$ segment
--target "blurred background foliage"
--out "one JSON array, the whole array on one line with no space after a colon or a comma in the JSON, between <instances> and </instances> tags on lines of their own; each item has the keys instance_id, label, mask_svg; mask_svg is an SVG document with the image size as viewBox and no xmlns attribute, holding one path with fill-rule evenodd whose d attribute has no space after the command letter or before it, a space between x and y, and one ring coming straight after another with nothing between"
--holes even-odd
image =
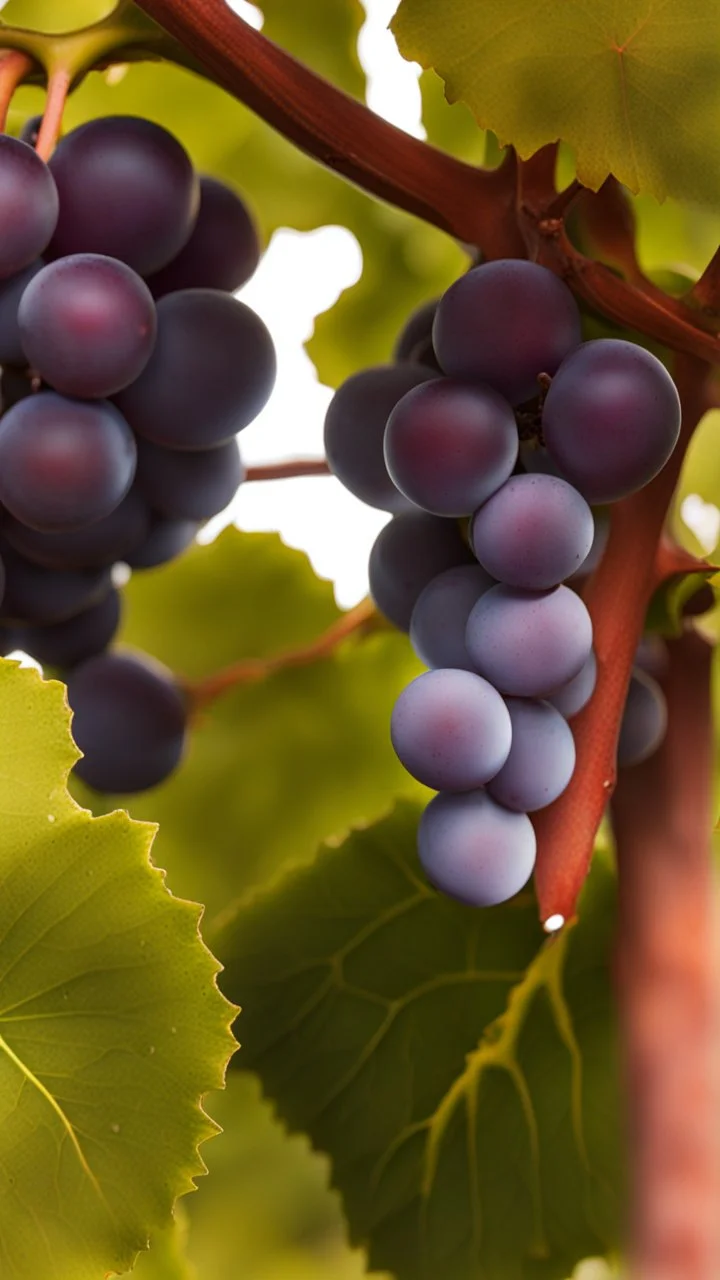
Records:
<instances>
[{"instance_id":1,"label":"blurred background foliage","mask_svg":"<svg viewBox=\"0 0 720 1280\"><path fill-rule=\"evenodd\" d=\"M175 780L128 805L134 816L161 821L156 860L168 869L171 888L208 904L208 936L228 896L242 895L292 862L311 860L320 841L380 815L394 796L418 790L396 764L386 736L389 704L417 668L405 638L386 631L347 645L318 671L287 672L257 687L238 690L200 724L188 760ZM354 370L389 357L396 334L415 305L441 292L468 264L467 251L434 228L372 200L297 151L239 103L195 75L171 66L145 63L89 75L68 104L67 127L98 115L128 113L146 116L170 128L184 143L198 168L235 183L253 206L266 241L280 226L306 230L335 224L354 233L363 253L363 275L317 323L308 348L322 381L333 387ZM306 1139L286 1136L251 1076L234 1074L226 1093L209 1099L208 1108L226 1132L204 1149L211 1175L183 1204L176 1223L137 1265L142 1280L358 1280L365 1272L363 1255L348 1248L338 1197L328 1189L328 1161L312 1153ZM266 654L316 636L338 615L329 585L316 579L303 557L270 536L228 532L212 547L197 549L171 570L134 580L128 591L124 638L168 662L184 676L198 676L231 659ZM363 100L366 86L356 47L365 12L358 0L261 0L266 34L352 95ZM634 199L640 261L647 271L672 271L693 279L720 242L720 212L642 196ZM478 129L464 105L448 106L439 77L427 71L421 77L423 119L429 141L472 163L498 163L495 137ZM709 551L679 517L683 498L696 493L708 506L720 502L719 417L710 414L689 454L676 516L677 530L692 549ZM9 0L1 15L6 23L50 30L71 29L104 16L114 5L105 0ZM10 125L16 130L43 105L40 90L22 89L13 106ZM579 1267L575 1280L607 1280L613 1272L595 1259ZM559 169L564 182L574 173L572 155L564 149ZM231 579L244 598L241 617L227 588ZM309 704L313 706L314 740L307 740ZM269 807L279 816L272 832L266 828ZM180 623L192 612L192 636Z\"/></svg>"}]
</instances>

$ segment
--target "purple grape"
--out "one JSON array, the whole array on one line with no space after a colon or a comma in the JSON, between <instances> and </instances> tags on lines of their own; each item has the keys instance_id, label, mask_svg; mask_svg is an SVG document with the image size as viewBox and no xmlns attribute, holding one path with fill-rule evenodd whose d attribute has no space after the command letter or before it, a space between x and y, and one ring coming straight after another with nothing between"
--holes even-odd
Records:
<instances>
[{"instance_id":1,"label":"purple grape","mask_svg":"<svg viewBox=\"0 0 720 1280\"><path fill-rule=\"evenodd\" d=\"M262 320L247 306L223 292L208 290L187 290L162 297L157 307L158 327L155 349L141 376L115 400L135 432L166 448L199 450L225 443L257 416L269 397L275 380L276 360L272 340Z\"/></svg>"},{"instance_id":2,"label":"purple grape","mask_svg":"<svg viewBox=\"0 0 720 1280\"><path fill-rule=\"evenodd\" d=\"M418 848L420 861L429 879L440 891L471 906L480 907L496 905L513 897L525 886L533 871L536 853L536 841L533 827L527 815L512 812L499 805L483 790L458 794L440 794L431 801L421 818L418 833Z\"/></svg>"},{"instance_id":3,"label":"purple grape","mask_svg":"<svg viewBox=\"0 0 720 1280\"><path fill-rule=\"evenodd\" d=\"M22 345L18 314L21 300L28 286L45 267L42 260L36 260L23 270L0 283L0 362L4 365L15 365L25 369L29 364ZM3 407L9 407L5 402L3 397Z\"/></svg>"},{"instance_id":4,"label":"purple grape","mask_svg":"<svg viewBox=\"0 0 720 1280\"><path fill-rule=\"evenodd\" d=\"M655 680L643 670L636 668L632 673L621 724L617 752L617 767L631 767L641 763L655 753L664 738L667 726L667 704L662 690Z\"/></svg>"},{"instance_id":5,"label":"purple grape","mask_svg":"<svg viewBox=\"0 0 720 1280\"><path fill-rule=\"evenodd\" d=\"M189 520L170 519L154 513L151 517L149 531L141 546L123 558L132 569L149 569L165 564L176 558L192 544L200 526L198 522Z\"/></svg>"},{"instance_id":6,"label":"purple grape","mask_svg":"<svg viewBox=\"0 0 720 1280\"><path fill-rule=\"evenodd\" d=\"M581 342L581 319L573 295L557 276L542 266L522 260L499 260L486 263L469 271L450 287L440 301L433 329L433 342L441 367L452 377L489 384L514 405L521 404L538 395L538 374L554 374L562 362Z\"/></svg>"},{"instance_id":7,"label":"purple grape","mask_svg":"<svg viewBox=\"0 0 720 1280\"><path fill-rule=\"evenodd\" d=\"M572 732L562 715L547 702L538 700L509 698L507 704L511 722L512 743L509 755L504 765L488 785L488 792L496 802L513 811L527 813L542 809L559 797L569 784L575 765L575 746Z\"/></svg>"},{"instance_id":8,"label":"purple grape","mask_svg":"<svg viewBox=\"0 0 720 1280\"><path fill-rule=\"evenodd\" d=\"M419 676L406 687L397 700L391 717L391 739L396 753L404 766L413 777L435 790L468 791L482 786L498 773L507 759L511 748L511 721L503 699L487 681L469 671L454 669L438 669Z\"/></svg>"},{"instance_id":9,"label":"purple grape","mask_svg":"<svg viewBox=\"0 0 720 1280\"><path fill-rule=\"evenodd\" d=\"M592 650L579 673L546 699L567 721L576 715L587 705L594 691L597 678L597 663L595 654Z\"/></svg>"},{"instance_id":10,"label":"purple grape","mask_svg":"<svg viewBox=\"0 0 720 1280\"><path fill-rule=\"evenodd\" d=\"M5 571L5 587L0 618L22 624L51 624L75 616L99 601L111 589L110 569L96 570L54 571L31 563L7 545L2 544L2 560Z\"/></svg>"},{"instance_id":11,"label":"purple grape","mask_svg":"<svg viewBox=\"0 0 720 1280\"><path fill-rule=\"evenodd\" d=\"M139 438L136 485L152 509L168 518L197 521L207 520L224 510L235 495L244 477L244 470L235 438L213 449L193 452L170 450Z\"/></svg>"},{"instance_id":12,"label":"purple grape","mask_svg":"<svg viewBox=\"0 0 720 1280\"><path fill-rule=\"evenodd\" d=\"M120 594L113 588L99 601L81 613L67 620L45 626L26 627L21 630L19 647L32 656L43 665L68 669L104 651L111 643L119 627L121 611Z\"/></svg>"},{"instance_id":13,"label":"purple grape","mask_svg":"<svg viewBox=\"0 0 720 1280\"><path fill-rule=\"evenodd\" d=\"M16 519L32 528L47 531L76 529L104 518L121 502L131 485L136 465L136 445L130 429L118 411L109 402L69 400L53 392L42 392L21 401L5 414L0 422L0 501Z\"/></svg>"},{"instance_id":14,"label":"purple grape","mask_svg":"<svg viewBox=\"0 0 720 1280\"><path fill-rule=\"evenodd\" d=\"M477 512L472 523L471 541L479 562L497 581L530 590L548 589L564 581L583 563L591 549L594 532L593 516L589 506L577 491L563 480L547 475L520 475L511 477Z\"/></svg>"},{"instance_id":15,"label":"purple grape","mask_svg":"<svg viewBox=\"0 0 720 1280\"><path fill-rule=\"evenodd\" d=\"M565 586L542 592L530 592L499 584L486 592L474 607L468 621L466 636L467 647L476 670L504 694L519 697L543 697L552 693L577 675L590 654L592 645L592 624L587 609L577 594Z\"/></svg>"},{"instance_id":16,"label":"purple grape","mask_svg":"<svg viewBox=\"0 0 720 1280\"><path fill-rule=\"evenodd\" d=\"M151 355L155 343L156 315L152 295L143 280L123 262L94 254L78 254L52 262L35 275L23 293L18 314L20 334L27 362L46 383L65 395L97 399L115 394L139 377Z\"/></svg>"},{"instance_id":17,"label":"purple grape","mask_svg":"<svg viewBox=\"0 0 720 1280\"><path fill-rule=\"evenodd\" d=\"M397 363L409 362L424 365L439 373L443 373L433 349L432 336L433 325L439 302L437 298L419 306L411 315L398 337L393 350L393 360Z\"/></svg>"},{"instance_id":18,"label":"purple grape","mask_svg":"<svg viewBox=\"0 0 720 1280\"><path fill-rule=\"evenodd\" d=\"M46 568L65 569L102 568L124 560L144 543L150 528L150 512L146 502L133 485L123 501L105 518L76 530L57 532L43 532L27 527L6 512L2 516L2 532L7 542L25 558Z\"/></svg>"},{"instance_id":19,"label":"purple grape","mask_svg":"<svg viewBox=\"0 0 720 1280\"><path fill-rule=\"evenodd\" d=\"M60 212L49 253L54 259L77 253L96 253L118 258L143 276L159 270L176 256L190 237L199 208L199 183L185 150L169 132L150 121L132 116L111 116L93 120L68 133L59 144L49 165L60 196ZM32 256L43 251L41 245Z\"/></svg>"},{"instance_id":20,"label":"purple grape","mask_svg":"<svg viewBox=\"0 0 720 1280\"><path fill-rule=\"evenodd\" d=\"M68 701L73 712L72 733L84 757L75 765L75 773L94 790L109 793L138 792L154 787L166 779L180 763L185 745L187 713L185 699L169 671L145 658L125 653L107 653L92 658L73 669L67 683Z\"/></svg>"},{"instance_id":21,"label":"purple grape","mask_svg":"<svg viewBox=\"0 0 720 1280\"><path fill-rule=\"evenodd\" d=\"M371 595L379 610L400 630L408 631L413 610L421 592L431 579L444 570L458 565L475 563L471 552L463 540L457 523L416 510L396 515L380 532L372 548L369 563L369 582Z\"/></svg>"},{"instance_id":22,"label":"purple grape","mask_svg":"<svg viewBox=\"0 0 720 1280\"><path fill-rule=\"evenodd\" d=\"M0 280L12 277L30 265L47 247L55 229L58 218L58 192L50 169L27 142L0 133Z\"/></svg>"},{"instance_id":23,"label":"purple grape","mask_svg":"<svg viewBox=\"0 0 720 1280\"><path fill-rule=\"evenodd\" d=\"M495 492L511 475L518 454L518 435L514 414L505 400L489 387L470 386L444 379L436 379L407 392L389 416L384 442L385 460L391 479L409 500L435 515L460 516L469 514Z\"/></svg>"},{"instance_id":24,"label":"purple grape","mask_svg":"<svg viewBox=\"0 0 720 1280\"><path fill-rule=\"evenodd\" d=\"M160 271L148 277L148 285L154 297L159 298L168 293L191 288L210 288L232 293L248 281L257 267L260 259L260 247L257 229L246 205L239 195L224 183L204 175L200 180L200 202L198 215L189 239L177 255Z\"/></svg>"},{"instance_id":25,"label":"purple grape","mask_svg":"<svg viewBox=\"0 0 720 1280\"><path fill-rule=\"evenodd\" d=\"M388 417L398 402L408 391L435 377L432 371L415 364L406 363L399 365L386 365L371 367L350 377L339 387L330 403L325 420L324 435L325 452L330 469L345 487L367 505L396 513L411 509L413 504L400 493L390 478L385 461L383 446Z\"/></svg>"},{"instance_id":26,"label":"purple grape","mask_svg":"<svg viewBox=\"0 0 720 1280\"><path fill-rule=\"evenodd\" d=\"M542 421L545 444L565 476L592 503L614 502L644 487L661 470L673 452L680 431L681 411L678 393L670 375L658 359L644 348L620 339L597 339L584 344L567 359L555 375L544 404Z\"/></svg>"},{"instance_id":27,"label":"purple grape","mask_svg":"<svg viewBox=\"0 0 720 1280\"><path fill-rule=\"evenodd\" d=\"M422 590L413 609L410 624L410 639L417 656L430 668L454 668L474 670L465 642L465 635L469 614L482 594L496 583L479 565L459 565L446 570L434 577Z\"/></svg>"}]
</instances>

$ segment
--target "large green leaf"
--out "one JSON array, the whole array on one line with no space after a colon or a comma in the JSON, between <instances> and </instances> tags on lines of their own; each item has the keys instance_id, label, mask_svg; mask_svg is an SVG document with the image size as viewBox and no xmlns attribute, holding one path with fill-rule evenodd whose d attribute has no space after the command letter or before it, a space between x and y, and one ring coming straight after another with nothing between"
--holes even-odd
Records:
<instances>
[{"instance_id":1,"label":"large green leaf","mask_svg":"<svg viewBox=\"0 0 720 1280\"><path fill-rule=\"evenodd\" d=\"M667 194L715 205L720 198L720 169L707 145L720 112L720 9L714 0L631 0L620 6L613 0L543 0L486 0L481 6L474 0L403 0L392 25L403 55L435 69L446 82L448 98L468 103L482 126L493 129L503 142L512 142L524 158L545 144L561 138L575 149L579 178L596 189L611 171L634 192L643 191L662 200Z\"/></svg>"},{"instance_id":2,"label":"large green leaf","mask_svg":"<svg viewBox=\"0 0 720 1280\"><path fill-rule=\"evenodd\" d=\"M124 1270L146 1244L149 1231L166 1223L175 1197L192 1189L194 1178L205 1170L197 1146L216 1130L199 1104L205 1091L220 1086L233 1042L229 1031L230 1007L214 985L218 967L197 933L200 907L171 898L148 856L154 831L117 812L98 820L76 806L66 789L67 775L78 755L71 739L63 687L5 660L0 665L0 1182L0 1270L4 1280L95 1280L108 1270Z\"/></svg>"},{"instance_id":3,"label":"large green leaf","mask_svg":"<svg viewBox=\"0 0 720 1280\"><path fill-rule=\"evenodd\" d=\"M605 861L597 860L578 923L558 939L544 942L531 893L487 912L464 908L431 890L421 875L415 853L416 809L406 805L375 826L353 834L343 846L323 851L312 867L292 872L274 887L248 899L216 941L226 965L224 987L244 1004L243 1047L236 1064L258 1073L267 1094L291 1128L306 1130L316 1146L332 1156L334 1181L343 1194L353 1240L368 1245L371 1266L391 1269L400 1280L562 1280L580 1257L603 1254L614 1239L620 1199L614 1041L607 959L613 924L614 878Z\"/></svg>"},{"instance_id":4,"label":"large green leaf","mask_svg":"<svg viewBox=\"0 0 720 1280\"><path fill-rule=\"evenodd\" d=\"M388 630L361 639L351 638L329 658L234 689L196 719L189 754L177 774L159 789L124 801L134 816L160 821L154 856L168 871L172 889L205 902L211 917L246 887L264 879L289 860L310 860L322 838L345 832L351 823L377 818L396 794L417 794L418 789L396 760L389 741L389 721L393 700L420 668L405 637ZM243 533L229 527L214 543L193 549L170 567L135 575L125 592L126 618L121 639L155 655L182 676L198 678L243 658L260 658L308 644L340 616L330 583L316 578L304 554L288 549L275 534ZM100 808L103 801L84 792L84 802Z\"/></svg>"}]
</instances>

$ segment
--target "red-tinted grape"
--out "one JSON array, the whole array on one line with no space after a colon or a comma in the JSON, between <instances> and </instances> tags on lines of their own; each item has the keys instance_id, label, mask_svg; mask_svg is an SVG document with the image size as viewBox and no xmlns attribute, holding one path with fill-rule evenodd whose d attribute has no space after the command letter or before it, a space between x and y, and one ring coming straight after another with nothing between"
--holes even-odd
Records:
<instances>
[{"instance_id":1,"label":"red-tinted grape","mask_svg":"<svg viewBox=\"0 0 720 1280\"><path fill-rule=\"evenodd\" d=\"M419 511L410 511L396 516L380 531L371 551L369 563L370 592L377 607L395 626L405 631L409 630L413 610L420 594L429 581L442 571L456 565L474 563L471 552L463 540L456 522L441 519Z\"/></svg>"},{"instance_id":2,"label":"red-tinted grape","mask_svg":"<svg viewBox=\"0 0 720 1280\"><path fill-rule=\"evenodd\" d=\"M520 475L511 477L477 512L473 520L471 538L474 551L481 565L497 580L512 586L533 590L548 589L564 581L581 566L591 549L594 533L593 517L589 506L577 491L564 481L548 475Z\"/></svg>"},{"instance_id":3,"label":"red-tinted grape","mask_svg":"<svg viewBox=\"0 0 720 1280\"><path fill-rule=\"evenodd\" d=\"M474 607L469 617L466 635L468 651L477 671L503 693L518 697L545 697L564 685L578 673L590 654L592 645L592 624L586 607L575 592L563 585L546 592L530 592L499 584L485 593Z\"/></svg>"},{"instance_id":4,"label":"red-tinted grape","mask_svg":"<svg viewBox=\"0 0 720 1280\"><path fill-rule=\"evenodd\" d=\"M131 485L136 465L136 447L131 431L119 412L108 402L69 400L53 392L43 392L21 401L5 414L0 422L0 501L18 520L32 528L49 531L77 529L106 517L120 503Z\"/></svg>"},{"instance_id":5,"label":"red-tinted grape","mask_svg":"<svg viewBox=\"0 0 720 1280\"><path fill-rule=\"evenodd\" d=\"M439 890L471 906L480 907L495 905L511 898L523 888L532 874L536 853L536 842L533 827L527 815L515 813L499 805L483 790L458 794L440 794L431 801L421 818L418 833L418 848L420 860L429 879Z\"/></svg>"},{"instance_id":6,"label":"red-tinted grape","mask_svg":"<svg viewBox=\"0 0 720 1280\"><path fill-rule=\"evenodd\" d=\"M131 116L113 116L93 120L68 133L59 144L49 165L60 196L60 214L50 248L51 256L57 258L76 253L95 253L121 259L142 276L161 269L179 252L190 236L199 207L199 185L188 156L178 141L168 131L147 120ZM41 245L31 257L42 251Z\"/></svg>"},{"instance_id":7,"label":"red-tinted grape","mask_svg":"<svg viewBox=\"0 0 720 1280\"><path fill-rule=\"evenodd\" d=\"M406 687L396 701L391 720L391 738L396 754L411 775L434 790L468 791L482 786L497 774L507 759L511 748L511 722L504 700L487 681L469 671L454 669L438 669L419 676Z\"/></svg>"},{"instance_id":8,"label":"red-tinted grape","mask_svg":"<svg viewBox=\"0 0 720 1280\"><path fill-rule=\"evenodd\" d=\"M507 698L507 703L512 729L512 744L508 758L496 776L488 783L488 790L493 799L507 808L522 813L534 812L547 806L560 796L570 782L575 766L575 746L572 732L562 715L547 702L530 699Z\"/></svg>"},{"instance_id":9,"label":"red-tinted grape","mask_svg":"<svg viewBox=\"0 0 720 1280\"><path fill-rule=\"evenodd\" d=\"M30 265L46 249L55 229L58 218L58 194L55 182L48 166L26 142L0 133L0 279L11 277Z\"/></svg>"},{"instance_id":10,"label":"red-tinted grape","mask_svg":"<svg viewBox=\"0 0 720 1280\"><path fill-rule=\"evenodd\" d=\"M212 177L204 176L200 180L200 204L197 219L189 239L177 255L160 271L148 277L148 285L154 297L159 298L168 293L191 288L207 288L233 292L247 282L254 272L260 260L260 247L257 229L248 209L241 197L227 185Z\"/></svg>"},{"instance_id":11,"label":"red-tinted grape","mask_svg":"<svg viewBox=\"0 0 720 1280\"><path fill-rule=\"evenodd\" d=\"M489 387L472 387L445 379L435 379L408 392L395 407L389 417L384 443L385 459L391 479L412 502L436 515L457 516L470 514L510 477L517 458L518 436L514 415L507 402Z\"/></svg>"},{"instance_id":12,"label":"red-tinted grape","mask_svg":"<svg viewBox=\"0 0 720 1280\"><path fill-rule=\"evenodd\" d=\"M116 402L137 434L168 448L193 450L211 448L228 440L257 416L269 397L275 380L276 360L272 340L265 325L251 309L225 293L209 290L189 290L167 295L157 304L158 328L155 349L140 378L116 397Z\"/></svg>"},{"instance_id":13,"label":"red-tinted grape","mask_svg":"<svg viewBox=\"0 0 720 1280\"><path fill-rule=\"evenodd\" d=\"M54 389L68 396L100 399L114 394L134 381L146 366L155 344L156 322L155 305L145 282L130 268L118 260L94 254L78 254L51 262L33 278L23 293L18 315L22 346L29 365Z\"/></svg>"},{"instance_id":14,"label":"red-tinted grape","mask_svg":"<svg viewBox=\"0 0 720 1280\"><path fill-rule=\"evenodd\" d=\"M456 668L474 670L466 647L465 636L469 614L481 595L496 583L479 565L460 565L445 570L433 578L422 590L413 609L410 624L410 639L417 656L430 668Z\"/></svg>"}]
</instances>

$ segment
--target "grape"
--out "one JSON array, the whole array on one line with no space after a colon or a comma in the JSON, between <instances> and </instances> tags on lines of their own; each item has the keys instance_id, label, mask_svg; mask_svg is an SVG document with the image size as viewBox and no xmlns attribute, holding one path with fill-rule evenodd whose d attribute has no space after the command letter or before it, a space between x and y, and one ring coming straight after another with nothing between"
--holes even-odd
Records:
<instances>
[{"instance_id":1,"label":"grape","mask_svg":"<svg viewBox=\"0 0 720 1280\"><path fill-rule=\"evenodd\" d=\"M621 725L617 751L617 762L619 767L629 767L639 764L651 756L659 747L665 735L667 724L667 704L661 688L652 677L642 670L635 668L631 677Z\"/></svg>"},{"instance_id":2,"label":"grape","mask_svg":"<svg viewBox=\"0 0 720 1280\"><path fill-rule=\"evenodd\" d=\"M84 757L75 765L75 773L94 790L109 793L136 792L146 790L164 781L180 763L185 745L187 710L185 701L170 672L159 665L131 654L109 653L94 657L75 668L67 682L68 701L73 712L72 733Z\"/></svg>"},{"instance_id":3,"label":"grape","mask_svg":"<svg viewBox=\"0 0 720 1280\"><path fill-rule=\"evenodd\" d=\"M497 774L507 759L511 748L511 721L503 699L487 681L469 671L453 669L438 669L419 676L406 687L397 700L391 717L391 738L395 752L408 772L419 781L436 790L469 791L481 786Z\"/></svg>"},{"instance_id":4,"label":"grape","mask_svg":"<svg viewBox=\"0 0 720 1280\"><path fill-rule=\"evenodd\" d=\"M547 806L560 796L569 784L575 765L575 746L572 732L561 714L547 702L528 699L508 698L507 703L511 723L512 743L507 761L488 785L489 793L495 801L509 809L523 813L533 812Z\"/></svg>"},{"instance_id":5,"label":"grape","mask_svg":"<svg viewBox=\"0 0 720 1280\"><path fill-rule=\"evenodd\" d=\"M26 289L33 279L43 270L44 264L41 260L36 260L23 270L0 283L0 362L5 365L16 365L26 369L28 362L22 346L18 315L20 302ZM4 397L2 404L6 407Z\"/></svg>"},{"instance_id":6,"label":"grape","mask_svg":"<svg viewBox=\"0 0 720 1280\"><path fill-rule=\"evenodd\" d=\"M564 581L584 562L593 543L594 525L591 509L579 493L563 480L547 475L518 475L510 478L476 513L472 525L471 539L474 551L481 565L497 580L512 586L533 590L547 589Z\"/></svg>"},{"instance_id":7,"label":"grape","mask_svg":"<svg viewBox=\"0 0 720 1280\"><path fill-rule=\"evenodd\" d=\"M5 572L5 589L0 612L0 618L20 623L46 624L59 622L79 614L102 598L111 586L110 569L63 571L50 570L32 563L17 553L7 544L3 544L1 554Z\"/></svg>"},{"instance_id":8,"label":"grape","mask_svg":"<svg viewBox=\"0 0 720 1280\"><path fill-rule=\"evenodd\" d=\"M23 293L18 315L22 346L30 366L54 389L66 395L87 398L105 398L123 389L138 377L149 360L155 343L156 321L154 301L144 281L122 262L95 254L78 254L52 262L35 275Z\"/></svg>"},{"instance_id":9,"label":"grape","mask_svg":"<svg viewBox=\"0 0 720 1280\"><path fill-rule=\"evenodd\" d=\"M432 371L415 364L386 365L369 368L350 377L337 390L330 403L325 420L324 435L325 452L330 469L346 488L367 505L394 512L408 510L413 506L398 490L389 477L384 457L383 444L388 417L400 399L410 390L435 376Z\"/></svg>"},{"instance_id":10,"label":"grape","mask_svg":"<svg viewBox=\"0 0 720 1280\"><path fill-rule=\"evenodd\" d=\"M223 511L234 496L244 477L244 472L237 443L234 439L213 449L193 452L170 450L139 438L138 445L137 487L154 510L168 518L198 521L206 520Z\"/></svg>"},{"instance_id":11,"label":"grape","mask_svg":"<svg viewBox=\"0 0 720 1280\"><path fill-rule=\"evenodd\" d=\"M58 218L58 192L50 169L28 143L4 134L0 134L0 261L0 280L13 276L29 265L46 249L55 229Z\"/></svg>"},{"instance_id":12,"label":"grape","mask_svg":"<svg viewBox=\"0 0 720 1280\"><path fill-rule=\"evenodd\" d=\"M662 678L667 671L669 656L666 642L657 634L649 633L642 637L635 652L634 665L642 670L647 674L656 679Z\"/></svg>"},{"instance_id":13,"label":"grape","mask_svg":"<svg viewBox=\"0 0 720 1280\"><path fill-rule=\"evenodd\" d=\"M372 548L369 563L370 593L379 610L399 629L408 631L414 606L421 592L430 580L445 569L458 565L474 563L472 555L462 538L457 522L444 520L419 511L409 511L396 516L381 530Z\"/></svg>"},{"instance_id":14,"label":"grape","mask_svg":"<svg viewBox=\"0 0 720 1280\"><path fill-rule=\"evenodd\" d=\"M155 514L151 519L149 532L140 547L124 557L127 564L134 569L148 569L167 563L178 556L191 545L200 526L198 521L170 519Z\"/></svg>"},{"instance_id":15,"label":"grape","mask_svg":"<svg viewBox=\"0 0 720 1280\"><path fill-rule=\"evenodd\" d=\"M518 436L515 418L507 402L489 387L471 387L444 379L437 379L409 391L390 413L384 441L385 459L390 478L412 502L436 515L457 516L469 514L496 491L512 473L518 454Z\"/></svg>"},{"instance_id":16,"label":"grape","mask_svg":"<svg viewBox=\"0 0 720 1280\"><path fill-rule=\"evenodd\" d=\"M520 697L546 697L577 675L590 654L592 643L592 624L587 609L577 594L564 585L542 592L530 592L499 584L486 592L474 607L469 617L466 635L467 647L476 670L504 694Z\"/></svg>"},{"instance_id":17,"label":"grape","mask_svg":"<svg viewBox=\"0 0 720 1280\"><path fill-rule=\"evenodd\" d=\"M590 700L595 688L597 677L597 664L595 653L592 651L578 674L554 692L547 700L565 719L571 719L581 711Z\"/></svg>"},{"instance_id":18,"label":"grape","mask_svg":"<svg viewBox=\"0 0 720 1280\"><path fill-rule=\"evenodd\" d=\"M592 503L613 502L647 485L662 468L674 450L680 430L681 416L679 396L670 375L656 357L638 345L620 339L598 339L585 343L565 361L553 379L543 407L542 425L546 446L566 477Z\"/></svg>"},{"instance_id":19,"label":"grape","mask_svg":"<svg viewBox=\"0 0 720 1280\"><path fill-rule=\"evenodd\" d=\"M432 579L422 590L413 609L410 624L410 639L416 654L428 667L474 669L464 640L469 613L483 592L496 584L480 565L460 565L445 570Z\"/></svg>"},{"instance_id":20,"label":"grape","mask_svg":"<svg viewBox=\"0 0 720 1280\"><path fill-rule=\"evenodd\" d=\"M599 509L594 512L594 531L592 545L586 558L576 571L568 579L569 583L578 583L582 582L595 572L601 561L607 545L610 531L610 524L609 515L605 509Z\"/></svg>"},{"instance_id":21,"label":"grape","mask_svg":"<svg viewBox=\"0 0 720 1280\"><path fill-rule=\"evenodd\" d=\"M5 624L0 624L0 656L5 657L17 650L22 650L22 631L16 628Z\"/></svg>"},{"instance_id":22,"label":"grape","mask_svg":"<svg viewBox=\"0 0 720 1280\"><path fill-rule=\"evenodd\" d=\"M19 646L42 664L67 669L87 660L106 649L114 637L120 623L121 605L119 593L113 588L99 601L81 613L67 620L45 626L28 627L21 630Z\"/></svg>"},{"instance_id":23,"label":"grape","mask_svg":"<svg viewBox=\"0 0 720 1280\"><path fill-rule=\"evenodd\" d=\"M536 841L533 827L527 815L512 812L495 803L484 790L458 794L440 794L431 801L421 818L418 833L418 850L421 863L429 879L439 890L471 906L492 906L512 898L529 880L535 863Z\"/></svg>"},{"instance_id":24,"label":"grape","mask_svg":"<svg viewBox=\"0 0 720 1280\"><path fill-rule=\"evenodd\" d=\"M248 281L257 267L260 256L260 246L256 227L247 207L238 194L225 184L212 177L204 176L200 178L200 202L198 216L189 239L177 255L160 271L148 277L148 286L156 299L168 293L191 288L211 288L232 293Z\"/></svg>"},{"instance_id":25,"label":"grape","mask_svg":"<svg viewBox=\"0 0 720 1280\"><path fill-rule=\"evenodd\" d=\"M442 373L432 343L432 331L439 300L436 298L422 305L413 312L398 337L393 352L393 358L396 363L410 362L427 366Z\"/></svg>"},{"instance_id":26,"label":"grape","mask_svg":"<svg viewBox=\"0 0 720 1280\"><path fill-rule=\"evenodd\" d=\"M272 340L263 322L251 309L227 294L210 290L187 290L162 297L157 307L158 325L156 346L149 362L137 381L118 395L117 404L136 432L158 444L177 449L206 449L227 441L256 417L269 397L275 380L276 362Z\"/></svg>"},{"instance_id":27,"label":"grape","mask_svg":"<svg viewBox=\"0 0 720 1280\"><path fill-rule=\"evenodd\" d=\"M17 519L33 528L47 531L76 529L107 516L122 500L131 485L136 465L136 446L130 429L116 409L109 403L68 400L53 392L42 392L21 401L5 414L0 422L0 500Z\"/></svg>"},{"instance_id":28,"label":"grape","mask_svg":"<svg viewBox=\"0 0 720 1280\"><path fill-rule=\"evenodd\" d=\"M57 532L43 532L29 528L7 513L2 516L2 533L9 544L28 560L48 568L65 569L102 568L127 559L128 555L140 547L148 536L150 525L150 511L145 501L134 485L120 504L105 518L76 530Z\"/></svg>"},{"instance_id":29,"label":"grape","mask_svg":"<svg viewBox=\"0 0 720 1280\"><path fill-rule=\"evenodd\" d=\"M515 405L524 403L538 394L538 374L554 374L562 362L581 342L580 314L572 294L554 274L542 266L522 260L499 260L486 263L469 271L452 285L440 300L433 330L433 342L441 366L447 374L461 379L488 383Z\"/></svg>"},{"instance_id":30,"label":"grape","mask_svg":"<svg viewBox=\"0 0 720 1280\"><path fill-rule=\"evenodd\" d=\"M58 145L49 165L60 196L60 214L49 252L56 258L78 253L97 253L120 259L142 276L163 268L181 249L191 234L199 204L199 184L186 151L172 135L153 122L130 116L113 116L93 120L68 133Z\"/></svg>"}]
</instances>

